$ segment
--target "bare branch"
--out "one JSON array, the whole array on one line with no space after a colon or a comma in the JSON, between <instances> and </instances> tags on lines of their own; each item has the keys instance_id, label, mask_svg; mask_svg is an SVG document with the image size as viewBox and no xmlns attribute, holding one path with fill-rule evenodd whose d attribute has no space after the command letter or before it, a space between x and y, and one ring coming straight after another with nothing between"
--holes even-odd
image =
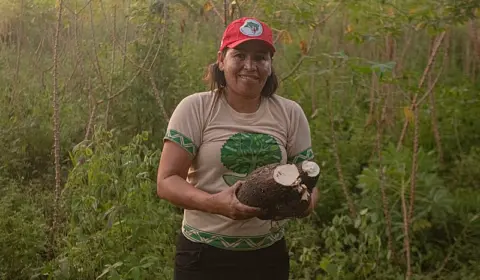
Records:
<instances>
[{"instance_id":1,"label":"bare branch","mask_svg":"<svg viewBox=\"0 0 480 280\"><path fill-rule=\"evenodd\" d=\"M128 89L135 79L137 78L141 71L141 69L139 69L131 79L119 90L114 94L110 96L105 99L99 100L96 103L98 106L106 101L111 100L117 97L123 93L124 93L126 89Z\"/></svg>"},{"instance_id":2,"label":"bare branch","mask_svg":"<svg viewBox=\"0 0 480 280\"><path fill-rule=\"evenodd\" d=\"M93 0L89 0L80 10L75 12L76 15L78 15L85 9L90 5Z\"/></svg>"},{"instance_id":3,"label":"bare branch","mask_svg":"<svg viewBox=\"0 0 480 280\"><path fill-rule=\"evenodd\" d=\"M328 80L325 80L326 84L327 102L327 108L329 116L331 134L332 146L335 159L335 163L340 183L350 211L351 218L354 218L356 215L356 210L352 199L351 198L344 176L341 162L338 149L337 140L334 124L333 108L332 99L330 88Z\"/></svg>"},{"instance_id":4,"label":"bare branch","mask_svg":"<svg viewBox=\"0 0 480 280\"><path fill-rule=\"evenodd\" d=\"M410 280L412 275L411 262L411 250L409 232L409 221L408 217L406 201L405 196L405 184L403 181L401 187L402 187L400 195L401 197L401 201L403 220L404 242L404 248L407 266L406 276L405 280Z\"/></svg>"},{"instance_id":5,"label":"bare branch","mask_svg":"<svg viewBox=\"0 0 480 280\"><path fill-rule=\"evenodd\" d=\"M92 131L92 129L96 112L97 107L97 103L95 101L93 94L91 82L91 80L90 78L88 84L89 94L90 100L92 100L91 104L91 108L88 122L85 135L84 140L88 140Z\"/></svg>"},{"instance_id":6,"label":"bare branch","mask_svg":"<svg viewBox=\"0 0 480 280\"><path fill-rule=\"evenodd\" d=\"M408 51L412 41L413 36L412 36L410 32L409 33L408 31L406 36L408 36L406 40L407 40L403 47L403 49L400 55L397 60L397 63L395 67L395 72L397 73L401 73L403 70L403 62L405 61L405 57L407 52Z\"/></svg>"},{"instance_id":7,"label":"bare branch","mask_svg":"<svg viewBox=\"0 0 480 280\"><path fill-rule=\"evenodd\" d=\"M444 68L448 57L449 47L449 43L447 39L446 45L444 49L444 54L443 58L442 63L438 71L436 78L432 81L432 72L429 73L428 82L428 89L426 93L419 99L418 104L420 104L428 97L429 97L431 112L431 122L438 153L438 156L440 164L443 164L443 151L441 142L441 138L438 126L438 123L436 115L436 107L435 102L434 89L439 79L442 74Z\"/></svg>"},{"instance_id":8,"label":"bare branch","mask_svg":"<svg viewBox=\"0 0 480 280\"><path fill-rule=\"evenodd\" d=\"M422 97L418 100L417 104L419 105L424 102L427 97L432 93L434 88L438 81L441 75L441 70L437 75L433 82L429 83L429 87L428 89Z\"/></svg>"},{"instance_id":9,"label":"bare branch","mask_svg":"<svg viewBox=\"0 0 480 280\"><path fill-rule=\"evenodd\" d=\"M122 58L122 78L124 78L125 70L126 58L125 53L126 55L127 39L129 25L129 21L127 20L125 20L124 34L123 43L123 51L122 53L124 54ZM128 5L129 8L130 6L131 2L129 0ZM114 39L116 39L116 34L114 31Z\"/></svg>"},{"instance_id":10,"label":"bare branch","mask_svg":"<svg viewBox=\"0 0 480 280\"><path fill-rule=\"evenodd\" d=\"M62 87L59 91L61 92L65 90L68 86L75 75L76 72L81 61L81 57L82 56L78 55L75 63L74 68L72 71L72 72L65 83L64 83Z\"/></svg>"},{"instance_id":11,"label":"bare branch","mask_svg":"<svg viewBox=\"0 0 480 280\"><path fill-rule=\"evenodd\" d=\"M258 6L259 1L255 1L255 3L251 11L246 14L250 14L254 17L255 17L258 10L257 8Z\"/></svg>"},{"instance_id":12,"label":"bare branch","mask_svg":"<svg viewBox=\"0 0 480 280\"><path fill-rule=\"evenodd\" d=\"M221 20L222 22L222 23L226 24L226 20L218 10L215 5L211 0L209 0L210 5L211 5L213 10Z\"/></svg>"},{"instance_id":13,"label":"bare branch","mask_svg":"<svg viewBox=\"0 0 480 280\"><path fill-rule=\"evenodd\" d=\"M383 147L382 143L384 128L386 122L387 102L386 98L384 98L384 102L381 109L380 118L377 118L377 122L376 147L376 152L378 157L380 176L380 187L384 217L386 222L387 246L388 250L393 258L395 258L395 251L393 245L392 223L391 219L391 215L389 209L389 204L388 197L386 192L385 183L385 170L383 164L383 158L382 153ZM376 76L372 77L372 81L375 80ZM371 114L373 115L373 111Z\"/></svg>"},{"instance_id":14,"label":"bare branch","mask_svg":"<svg viewBox=\"0 0 480 280\"><path fill-rule=\"evenodd\" d=\"M110 77L108 93L108 97L112 95L113 89L113 79L115 68L115 41L116 27L116 5L114 5L113 20L112 40L111 61ZM107 103L107 106L105 114L105 128L108 128L108 124L109 114L111 106L111 99L109 99ZM102 10L105 17L106 17L105 13L103 10L103 4L102 6Z\"/></svg>"},{"instance_id":15,"label":"bare branch","mask_svg":"<svg viewBox=\"0 0 480 280\"><path fill-rule=\"evenodd\" d=\"M114 39L117 44L116 44L121 51L124 57L125 58L126 58L134 65L138 68L138 70L132 78L119 90L114 94L104 99L96 101L97 105L104 103L106 101L111 100L117 97L123 93L133 82L138 76L141 72L142 70L147 72L150 70L146 69L145 70L145 65L151 52L158 33L158 29L157 29L154 34L152 41L145 57L141 65L136 64L124 51L123 47L118 42L116 39L116 36L114 36Z\"/></svg>"},{"instance_id":16,"label":"bare branch","mask_svg":"<svg viewBox=\"0 0 480 280\"><path fill-rule=\"evenodd\" d=\"M92 4L90 1L90 7L89 5L90 11L90 23L92 35L93 44L94 56L94 65L97 71L97 74L99 78L101 84L105 91L107 91L107 89L103 78L99 60L97 49L97 44L96 40L95 31L93 20L93 11Z\"/></svg>"},{"instance_id":17,"label":"bare branch","mask_svg":"<svg viewBox=\"0 0 480 280\"><path fill-rule=\"evenodd\" d=\"M228 23L228 2L227 0L223 0L224 6L224 15L223 19L224 23L224 26L227 27Z\"/></svg>"},{"instance_id":18,"label":"bare branch","mask_svg":"<svg viewBox=\"0 0 480 280\"><path fill-rule=\"evenodd\" d=\"M295 65L292 69L290 69L292 70L282 77L281 76L280 82L284 81L293 75L301 65L305 58L309 53L312 48L312 46L314 39L319 27L332 17L333 15L338 9L342 3L343 2L339 2L332 10L332 11L321 20L319 20L319 22L315 24L315 28L313 29L309 39L306 52L300 57L298 61Z\"/></svg>"},{"instance_id":19,"label":"bare branch","mask_svg":"<svg viewBox=\"0 0 480 280\"><path fill-rule=\"evenodd\" d=\"M378 79L374 71L372 71L371 85L370 92L369 112L369 114L367 120L365 124L365 127L367 127L373 122L374 116L375 95L377 84L377 79Z\"/></svg>"},{"instance_id":20,"label":"bare branch","mask_svg":"<svg viewBox=\"0 0 480 280\"><path fill-rule=\"evenodd\" d=\"M287 79L293 75L297 70L303 62L305 58L305 55L302 55L299 60L296 64L297 65L293 66L291 70L285 76L281 78L281 82L285 81Z\"/></svg>"},{"instance_id":21,"label":"bare branch","mask_svg":"<svg viewBox=\"0 0 480 280\"><path fill-rule=\"evenodd\" d=\"M60 119L58 83L58 49L60 28L62 17L63 0L59 0L59 5L57 15L56 29L54 38L53 59L53 68L52 72L53 78L53 117L54 149L55 173L54 205L53 218L51 229L51 241L49 253L52 259L54 256L53 248L55 245L59 208L58 210L61 185L61 181L60 144Z\"/></svg>"},{"instance_id":22,"label":"bare branch","mask_svg":"<svg viewBox=\"0 0 480 280\"><path fill-rule=\"evenodd\" d=\"M10 101L11 107L13 109L16 104L16 99L19 89L18 91L19 81L19 76L21 60L22 41L23 31L23 19L24 5L24 1L22 0L20 2L20 17L18 29L17 31L18 33L16 37L16 52L17 52L16 56L16 60L13 85L13 89L11 95Z\"/></svg>"},{"instance_id":23,"label":"bare branch","mask_svg":"<svg viewBox=\"0 0 480 280\"><path fill-rule=\"evenodd\" d=\"M168 114L164 106L163 100L162 100L160 92L155 82L154 77L151 71L148 71L149 80L150 80L154 93L157 103L160 107L160 109L166 122L169 122L170 119Z\"/></svg>"},{"instance_id":24,"label":"bare branch","mask_svg":"<svg viewBox=\"0 0 480 280\"><path fill-rule=\"evenodd\" d=\"M439 48L445 36L446 32L447 31L443 31L438 37L433 48L428 61L427 65L424 70L423 74L420 80L418 85L418 89L422 88L426 78L431 69L436 57ZM403 128L398 142L397 145L397 150L401 149L401 145L406 134L406 132L409 122L408 118L406 118L404 122ZM417 92L414 96L410 109L413 109L414 105L416 108L417 104L418 93Z\"/></svg>"},{"instance_id":25,"label":"bare branch","mask_svg":"<svg viewBox=\"0 0 480 280\"><path fill-rule=\"evenodd\" d=\"M154 95L157 102L164 117L168 122L169 116L163 104L162 95L159 90L154 80L153 74L151 70L158 56L160 49L163 47L162 44L158 44L158 46L154 56L148 68L145 68L146 61L148 57L148 54L141 65L139 65L131 58L120 48L125 58L133 65L138 68L137 76L142 70L146 73L152 85L154 91ZM149 54L151 50L155 41L155 39L158 33L158 29L156 29L152 43L148 52ZM164 27L162 29L162 43L165 35L165 27L166 23L164 23ZM117 96L122 93L118 92L113 96ZM103 100L100 101L103 102Z\"/></svg>"},{"instance_id":26,"label":"bare branch","mask_svg":"<svg viewBox=\"0 0 480 280\"><path fill-rule=\"evenodd\" d=\"M410 200L408 216L408 222L410 223L413 217L415 194L416 188L418 161L419 139L419 121L418 104L414 102L413 110L414 120L413 127L414 125L413 148L412 161L410 181Z\"/></svg>"}]
</instances>

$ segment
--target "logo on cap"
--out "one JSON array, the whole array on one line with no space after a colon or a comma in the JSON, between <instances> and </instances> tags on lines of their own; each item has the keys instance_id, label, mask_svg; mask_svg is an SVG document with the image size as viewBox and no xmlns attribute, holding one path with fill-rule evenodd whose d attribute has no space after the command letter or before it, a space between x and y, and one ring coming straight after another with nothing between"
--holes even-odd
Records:
<instances>
[{"instance_id":1,"label":"logo on cap","mask_svg":"<svg viewBox=\"0 0 480 280\"><path fill-rule=\"evenodd\" d=\"M247 36L259 36L263 33L263 29L261 24L257 21L252 19L249 19L244 22L244 23L240 28L240 32Z\"/></svg>"}]
</instances>

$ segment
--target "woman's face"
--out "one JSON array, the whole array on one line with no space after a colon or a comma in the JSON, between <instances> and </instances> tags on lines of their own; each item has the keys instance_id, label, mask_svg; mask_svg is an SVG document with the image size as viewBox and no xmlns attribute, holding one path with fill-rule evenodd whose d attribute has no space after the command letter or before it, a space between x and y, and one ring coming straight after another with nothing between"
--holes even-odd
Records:
<instances>
[{"instance_id":1,"label":"woman's face","mask_svg":"<svg viewBox=\"0 0 480 280\"><path fill-rule=\"evenodd\" d=\"M246 97L259 97L268 77L272 74L272 60L269 51L269 49L265 43L257 40L251 40L237 46L235 49L228 49L224 57L220 52L218 55L219 67L224 73L228 91Z\"/></svg>"}]
</instances>

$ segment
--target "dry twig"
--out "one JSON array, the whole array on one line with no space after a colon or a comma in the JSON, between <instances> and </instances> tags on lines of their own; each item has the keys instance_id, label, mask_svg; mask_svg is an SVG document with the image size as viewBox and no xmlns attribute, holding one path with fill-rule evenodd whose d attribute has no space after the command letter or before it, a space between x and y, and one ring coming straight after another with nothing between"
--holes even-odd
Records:
<instances>
[{"instance_id":1,"label":"dry twig","mask_svg":"<svg viewBox=\"0 0 480 280\"><path fill-rule=\"evenodd\" d=\"M386 118L387 103L385 99L381 110L381 114L380 119L377 119L377 124L376 147L379 164L380 178L380 187L384 217L386 222L387 246L389 252L393 259L395 259L395 251L393 245L392 223L389 208L389 204L385 186L385 172L383 164L383 158L382 153L383 147L382 146L383 131L385 124Z\"/></svg>"},{"instance_id":2,"label":"dry twig","mask_svg":"<svg viewBox=\"0 0 480 280\"><path fill-rule=\"evenodd\" d=\"M56 29L54 38L53 59L53 68L52 72L53 78L53 108L54 112L53 116L54 150L55 172L55 187L54 194L55 192L53 208L53 219L51 229L51 241L49 254L52 259L54 254L53 249L55 242L57 228L59 208L58 210L61 185L61 181L60 148L60 123L59 108L58 75L58 49L60 28L62 17L63 0L59 0L59 5L57 15Z\"/></svg>"},{"instance_id":3,"label":"dry twig","mask_svg":"<svg viewBox=\"0 0 480 280\"><path fill-rule=\"evenodd\" d=\"M439 48L445 36L446 32L447 31L443 31L438 37L433 48L428 61L427 65L424 70L423 74L420 80L418 85L418 89L421 89L423 86L428 74L430 71L434 62ZM397 150L401 149L401 145L406 134L406 131L408 127L409 121L407 117L404 122L403 128L398 142L397 145ZM416 93L412 101L412 106L411 104L410 108L412 111L414 107L418 107L417 106L418 93Z\"/></svg>"},{"instance_id":4,"label":"dry twig","mask_svg":"<svg viewBox=\"0 0 480 280\"><path fill-rule=\"evenodd\" d=\"M340 183L350 211L351 218L354 218L356 215L356 210L352 199L349 192L344 176L341 162L338 149L336 134L334 126L333 107L331 94L328 80L325 80L326 84L325 88L327 95L327 108L329 116L331 133L332 145L333 150L335 159L335 163Z\"/></svg>"},{"instance_id":5,"label":"dry twig","mask_svg":"<svg viewBox=\"0 0 480 280\"><path fill-rule=\"evenodd\" d=\"M401 195L401 199L402 211L403 219L404 241L404 248L407 265L406 278L404 279L409 280L410 280L412 275L411 262L411 250L409 236L409 222L406 203L405 196L405 184L406 183L402 182L402 187L400 195Z\"/></svg>"},{"instance_id":6,"label":"dry twig","mask_svg":"<svg viewBox=\"0 0 480 280\"><path fill-rule=\"evenodd\" d=\"M332 11L316 24L314 29L313 29L308 42L306 52L302 54L302 55L297 62L287 74L280 78L280 82L283 82L294 74L303 62L305 58L309 55L309 53L312 48L312 46L314 39L319 27L332 17L333 15L338 9L342 3L343 2L339 2L332 10Z\"/></svg>"}]
</instances>

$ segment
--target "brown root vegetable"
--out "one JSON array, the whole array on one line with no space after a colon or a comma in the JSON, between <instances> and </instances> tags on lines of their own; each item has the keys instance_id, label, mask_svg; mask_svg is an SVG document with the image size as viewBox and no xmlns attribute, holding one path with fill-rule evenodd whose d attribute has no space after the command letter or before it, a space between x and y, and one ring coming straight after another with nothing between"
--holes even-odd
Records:
<instances>
[{"instance_id":1,"label":"brown root vegetable","mask_svg":"<svg viewBox=\"0 0 480 280\"><path fill-rule=\"evenodd\" d=\"M239 201L243 204L264 209L267 214L258 218L262 219L272 219L275 217L280 217L284 218L301 216L306 210L310 203L310 195L318 180L320 173L319 165L312 161L305 161L298 164L282 164L276 163L267 165L259 168L250 173L238 190L236 194Z\"/></svg>"}]
</instances>

